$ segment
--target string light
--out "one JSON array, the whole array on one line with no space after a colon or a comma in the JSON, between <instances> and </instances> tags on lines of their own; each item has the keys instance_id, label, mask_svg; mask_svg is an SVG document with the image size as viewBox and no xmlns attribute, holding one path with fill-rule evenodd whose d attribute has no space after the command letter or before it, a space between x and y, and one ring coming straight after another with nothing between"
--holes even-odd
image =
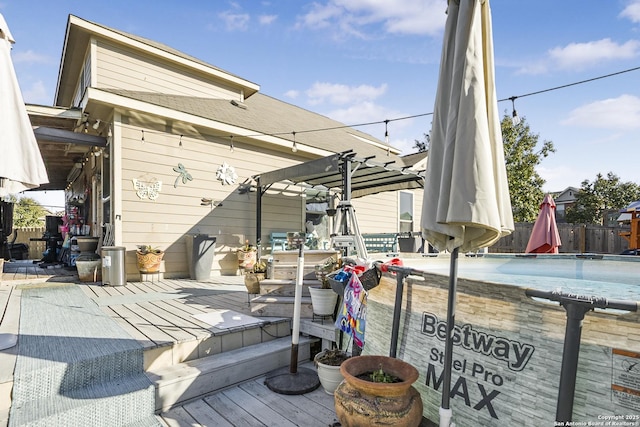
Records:
<instances>
[{"instance_id":1,"label":"string light","mask_svg":"<svg viewBox=\"0 0 640 427\"><path fill-rule=\"evenodd\" d=\"M392 119L347 125L334 126L330 127L301 130L293 132L261 133L242 135L242 137L248 138L268 136L282 136L292 134L294 138L292 149L293 153L297 151L296 133L302 133L321 132L349 128L355 128L385 123L385 143L387 143L387 154L390 154L390 146L388 143L388 123L395 121L405 120L433 115L433 112L400 117ZM512 114L512 122L516 124L522 121L515 108L515 99L536 95L565 88L595 81L596 80L607 78L634 71L640 70L640 66L588 79L558 86L537 91L497 100L497 102L511 101L513 109ZM108 128L108 137L112 136L111 124ZM141 130L142 134L142 142L144 142L144 130ZM86 130L87 124L85 120L80 126L84 125ZM233 141L230 145L230 150L232 149ZM164 132L157 132L165 134Z\"/></svg>"},{"instance_id":2,"label":"string light","mask_svg":"<svg viewBox=\"0 0 640 427\"><path fill-rule=\"evenodd\" d=\"M388 125L389 121L388 119L384 121L385 125L385 143L387 146L387 156L391 155L390 154L389 136L388 129Z\"/></svg>"},{"instance_id":3,"label":"string light","mask_svg":"<svg viewBox=\"0 0 640 427\"><path fill-rule=\"evenodd\" d=\"M515 126L520 125L521 121L520 117L519 117L515 108L515 99L519 98L515 96L514 96L509 98L512 102L512 124Z\"/></svg>"},{"instance_id":4,"label":"string light","mask_svg":"<svg viewBox=\"0 0 640 427\"><path fill-rule=\"evenodd\" d=\"M141 130L142 134L141 141L143 144L145 141L145 139L144 130Z\"/></svg>"},{"instance_id":5,"label":"string light","mask_svg":"<svg viewBox=\"0 0 640 427\"><path fill-rule=\"evenodd\" d=\"M179 147L182 147L183 146L182 139L183 135L181 133L179 141Z\"/></svg>"},{"instance_id":6,"label":"string light","mask_svg":"<svg viewBox=\"0 0 640 427\"><path fill-rule=\"evenodd\" d=\"M233 154L234 150L233 135L230 135L230 144L229 149L230 147L230 152L232 152Z\"/></svg>"}]
</instances>

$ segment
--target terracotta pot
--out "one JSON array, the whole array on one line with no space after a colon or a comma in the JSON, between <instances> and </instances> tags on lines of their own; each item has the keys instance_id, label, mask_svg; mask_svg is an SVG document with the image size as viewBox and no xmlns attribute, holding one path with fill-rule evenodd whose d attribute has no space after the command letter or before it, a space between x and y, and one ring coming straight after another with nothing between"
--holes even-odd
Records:
<instances>
[{"instance_id":1,"label":"terracotta pot","mask_svg":"<svg viewBox=\"0 0 640 427\"><path fill-rule=\"evenodd\" d=\"M412 385L419 377L417 369L411 365L399 359L383 356L354 356L341 364L341 369L344 379L334 393L336 414L343 427L376 426L419 426L422 419L423 406L420 394ZM357 377L360 375L381 369L386 373L399 378L401 381L391 383L373 382Z\"/></svg>"},{"instance_id":2,"label":"terracotta pot","mask_svg":"<svg viewBox=\"0 0 640 427\"><path fill-rule=\"evenodd\" d=\"M246 287L249 294L260 294L260 281L265 279L265 273L258 273L246 272L244 278L244 282Z\"/></svg>"},{"instance_id":3,"label":"terracotta pot","mask_svg":"<svg viewBox=\"0 0 640 427\"><path fill-rule=\"evenodd\" d=\"M159 271L164 252L156 253L150 252L146 253L136 252L137 260L137 264L138 270L142 273L155 273Z\"/></svg>"}]
</instances>

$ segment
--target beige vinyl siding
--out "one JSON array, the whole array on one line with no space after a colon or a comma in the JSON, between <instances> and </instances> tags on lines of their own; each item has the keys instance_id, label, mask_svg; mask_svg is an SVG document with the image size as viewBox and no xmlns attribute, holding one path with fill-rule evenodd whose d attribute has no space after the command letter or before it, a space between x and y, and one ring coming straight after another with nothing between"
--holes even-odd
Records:
<instances>
[{"instance_id":1,"label":"beige vinyl siding","mask_svg":"<svg viewBox=\"0 0 640 427\"><path fill-rule=\"evenodd\" d=\"M398 232L399 228L398 207L399 201L398 192L392 191L363 197L352 200L361 233L393 233ZM419 232L421 227L421 215L423 196L423 190L412 190L414 197L413 216L414 228L413 232Z\"/></svg>"},{"instance_id":2,"label":"beige vinyl siding","mask_svg":"<svg viewBox=\"0 0 640 427\"><path fill-rule=\"evenodd\" d=\"M183 136L181 149L179 135L145 129L145 141L142 142L142 127L124 123L122 127L122 244L127 247L127 274L137 274L134 251L138 244L150 244L165 250L165 277L185 275L187 271L185 233L202 233L216 236L216 253L213 270L218 274L237 274L236 250L248 239L252 244L256 244L256 191L242 194L238 191L240 183L250 182L251 175L288 166L296 162L269 151L259 151L236 140L233 154L225 138L208 137L200 139ZM271 190L263 197L263 247L267 247L270 231L299 231L302 223L302 197L285 196ZM157 200L141 199L136 195L133 178L150 185L155 179L163 183ZM236 185L223 185L216 177L217 169L224 162L235 168L238 177ZM178 173L173 171L180 162L194 179L183 184L181 179L174 188ZM202 197L222 202L218 207L201 206Z\"/></svg>"},{"instance_id":3,"label":"beige vinyl siding","mask_svg":"<svg viewBox=\"0 0 640 427\"><path fill-rule=\"evenodd\" d=\"M398 231L398 202L396 192L386 192L354 199L352 200L361 233L393 233Z\"/></svg>"},{"instance_id":4,"label":"beige vinyl siding","mask_svg":"<svg viewBox=\"0 0 640 427\"><path fill-rule=\"evenodd\" d=\"M175 64L129 48L99 40L96 45L97 58L96 63L97 75L96 84L98 88L111 88L138 91L156 92L167 94L242 100L241 88L233 87L222 81L214 82L211 76L205 76L188 70Z\"/></svg>"}]
</instances>

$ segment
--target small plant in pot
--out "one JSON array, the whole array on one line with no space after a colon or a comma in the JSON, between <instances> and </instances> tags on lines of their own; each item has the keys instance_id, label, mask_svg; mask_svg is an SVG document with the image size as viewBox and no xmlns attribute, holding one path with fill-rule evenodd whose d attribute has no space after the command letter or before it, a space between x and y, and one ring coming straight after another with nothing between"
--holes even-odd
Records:
<instances>
[{"instance_id":1,"label":"small plant in pot","mask_svg":"<svg viewBox=\"0 0 640 427\"><path fill-rule=\"evenodd\" d=\"M314 356L314 363L317 368L319 378L325 392L332 395L344 378L340 370L340 365L350 357L344 350L338 349L326 349Z\"/></svg>"},{"instance_id":2,"label":"small plant in pot","mask_svg":"<svg viewBox=\"0 0 640 427\"><path fill-rule=\"evenodd\" d=\"M244 281L246 287L249 294L260 294L260 281L265 280L266 276L266 272L267 266L265 261L261 260L256 262L251 269L245 272Z\"/></svg>"},{"instance_id":3,"label":"small plant in pot","mask_svg":"<svg viewBox=\"0 0 640 427\"><path fill-rule=\"evenodd\" d=\"M137 260L137 264L138 270L142 273L155 273L159 271L162 260L165 252L157 248L155 248L150 245L138 245L138 248L136 252Z\"/></svg>"},{"instance_id":4,"label":"small plant in pot","mask_svg":"<svg viewBox=\"0 0 640 427\"><path fill-rule=\"evenodd\" d=\"M316 278L321 282L321 286L313 286L309 287L313 310L314 314L321 316L328 316L334 314L338 298L338 294L334 292L327 277L328 274L337 269L338 262L332 257L330 257L322 263L315 266L315 270Z\"/></svg>"},{"instance_id":5,"label":"small plant in pot","mask_svg":"<svg viewBox=\"0 0 640 427\"><path fill-rule=\"evenodd\" d=\"M422 419L423 406L420 394L413 385L419 378L418 370L410 364L399 359L386 356L370 355L351 357L340 366L344 379L334 391L336 415L343 426L394 426L417 427Z\"/></svg>"},{"instance_id":6,"label":"small plant in pot","mask_svg":"<svg viewBox=\"0 0 640 427\"><path fill-rule=\"evenodd\" d=\"M237 251L237 256L239 268L241 268L246 271L251 270L257 261L257 247L251 244L246 240L244 245L239 249Z\"/></svg>"}]
</instances>

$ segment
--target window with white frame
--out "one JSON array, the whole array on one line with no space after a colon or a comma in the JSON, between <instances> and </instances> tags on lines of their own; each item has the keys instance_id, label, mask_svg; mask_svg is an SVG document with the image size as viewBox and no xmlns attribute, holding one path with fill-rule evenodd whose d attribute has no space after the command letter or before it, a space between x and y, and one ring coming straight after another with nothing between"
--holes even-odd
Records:
<instances>
[{"instance_id":1,"label":"window with white frame","mask_svg":"<svg viewBox=\"0 0 640 427\"><path fill-rule=\"evenodd\" d=\"M412 232L413 228L414 196L412 192L408 192L401 191L399 194L399 222L398 231L402 233L403 232Z\"/></svg>"}]
</instances>

